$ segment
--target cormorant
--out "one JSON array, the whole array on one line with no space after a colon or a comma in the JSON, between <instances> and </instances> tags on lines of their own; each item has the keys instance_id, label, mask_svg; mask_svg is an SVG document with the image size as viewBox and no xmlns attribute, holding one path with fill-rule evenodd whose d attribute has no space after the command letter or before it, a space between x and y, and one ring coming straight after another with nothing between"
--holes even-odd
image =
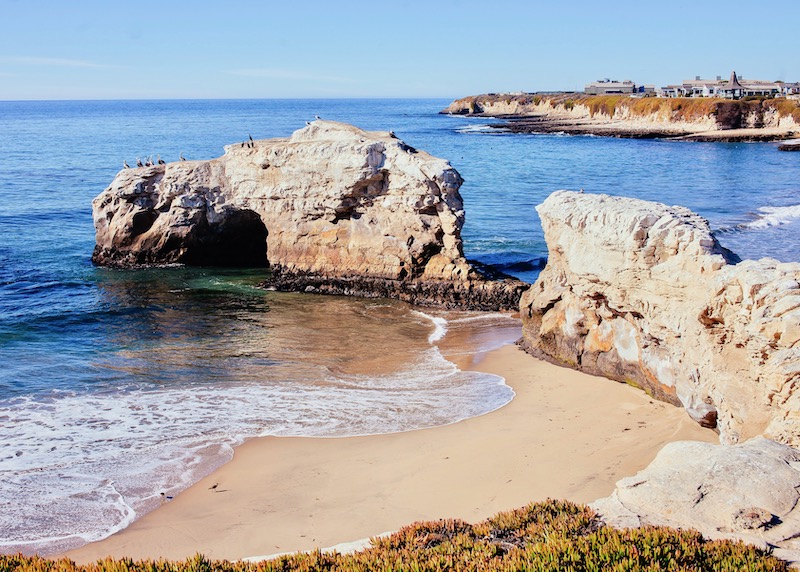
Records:
<instances>
[{"instance_id":1,"label":"cormorant","mask_svg":"<svg viewBox=\"0 0 800 572\"><path fill-rule=\"evenodd\" d=\"M389 136L393 138L397 138L394 131L392 130L389 131Z\"/></svg>"},{"instance_id":2,"label":"cormorant","mask_svg":"<svg viewBox=\"0 0 800 572\"><path fill-rule=\"evenodd\" d=\"M162 165L166 164L166 162L160 158L160 154L159 154L157 159L157 163L160 165Z\"/></svg>"},{"instance_id":3,"label":"cormorant","mask_svg":"<svg viewBox=\"0 0 800 572\"><path fill-rule=\"evenodd\" d=\"M181 161L185 161L187 160L183 157L182 150L179 155L179 160Z\"/></svg>"},{"instance_id":4,"label":"cormorant","mask_svg":"<svg viewBox=\"0 0 800 572\"><path fill-rule=\"evenodd\" d=\"M248 138L249 136L249 140L252 144L254 141L251 135L249 133Z\"/></svg>"},{"instance_id":5,"label":"cormorant","mask_svg":"<svg viewBox=\"0 0 800 572\"><path fill-rule=\"evenodd\" d=\"M142 160L138 157L137 156L136 161L137 167L142 167L144 166Z\"/></svg>"},{"instance_id":6,"label":"cormorant","mask_svg":"<svg viewBox=\"0 0 800 572\"><path fill-rule=\"evenodd\" d=\"M146 162L145 161L145 166L149 167L153 165L152 156L148 156Z\"/></svg>"},{"instance_id":7,"label":"cormorant","mask_svg":"<svg viewBox=\"0 0 800 572\"><path fill-rule=\"evenodd\" d=\"M126 161L127 160L123 160L123 169L128 169L130 168Z\"/></svg>"}]
</instances>

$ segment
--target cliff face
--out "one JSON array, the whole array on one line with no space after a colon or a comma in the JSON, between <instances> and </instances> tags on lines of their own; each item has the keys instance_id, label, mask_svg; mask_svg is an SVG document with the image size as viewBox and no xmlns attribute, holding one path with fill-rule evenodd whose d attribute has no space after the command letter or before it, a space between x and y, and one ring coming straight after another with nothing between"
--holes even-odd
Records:
<instances>
[{"instance_id":1,"label":"cliff face","mask_svg":"<svg viewBox=\"0 0 800 572\"><path fill-rule=\"evenodd\" d=\"M537 207L548 246L548 263L535 284L523 296L520 305L523 322L523 346L533 354L575 368L639 386L657 398L684 406L691 416L703 425L719 428L722 442L731 444L761 434L794 446L800 444L800 394L796 390L800 377L800 264L783 264L770 259L729 264L737 259L718 245L704 219L686 209L632 199L558 191Z\"/></svg>"},{"instance_id":2,"label":"cliff face","mask_svg":"<svg viewBox=\"0 0 800 572\"><path fill-rule=\"evenodd\" d=\"M174 264L272 266L273 288L364 295L387 295L423 303L494 308L514 306L523 285L517 281L494 282L486 280L464 260L460 233L465 217L459 189L463 179L446 161L410 147L389 133L364 131L350 125L318 120L287 138L226 146L224 156L207 161L187 161L121 171L108 188L92 202L97 241L92 261L101 265Z\"/></svg>"},{"instance_id":3,"label":"cliff face","mask_svg":"<svg viewBox=\"0 0 800 572\"><path fill-rule=\"evenodd\" d=\"M538 116L560 121L575 122L577 127L614 128L630 134L652 132L665 136L677 136L717 130L746 129L778 130L788 137L790 131L800 131L800 107L794 102L782 99L759 101L734 101L711 98L635 98L621 95L591 96L577 93L558 95L483 95L466 97L452 102L442 113L469 115L531 117ZM780 137L780 133L770 133L769 138Z\"/></svg>"}]
</instances>

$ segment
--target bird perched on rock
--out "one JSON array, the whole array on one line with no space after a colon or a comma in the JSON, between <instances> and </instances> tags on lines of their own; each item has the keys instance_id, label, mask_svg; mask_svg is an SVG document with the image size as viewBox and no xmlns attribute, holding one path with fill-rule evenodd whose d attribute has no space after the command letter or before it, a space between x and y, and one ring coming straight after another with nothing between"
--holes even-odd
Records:
<instances>
[{"instance_id":1,"label":"bird perched on rock","mask_svg":"<svg viewBox=\"0 0 800 572\"><path fill-rule=\"evenodd\" d=\"M319 115L315 115L315 119L318 120L320 120L321 119Z\"/></svg>"},{"instance_id":2,"label":"bird perched on rock","mask_svg":"<svg viewBox=\"0 0 800 572\"><path fill-rule=\"evenodd\" d=\"M137 167L141 167L140 168L144 166L142 161L138 156L136 159L136 163Z\"/></svg>"},{"instance_id":3,"label":"bird perched on rock","mask_svg":"<svg viewBox=\"0 0 800 572\"><path fill-rule=\"evenodd\" d=\"M126 161L127 160L123 160L123 169L128 169L130 168Z\"/></svg>"},{"instance_id":4,"label":"bird perched on rock","mask_svg":"<svg viewBox=\"0 0 800 572\"><path fill-rule=\"evenodd\" d=\"M394 131L392 130L389 131L389 136L396 139L397 137Z\"/></svg>"},{"instance_id":5,"label":"bird perched on rock","mask_svg":"<svg viewBox=\"0 0 800 572\"><path fill-rule=\"evenodd\" d=\"M157 163L160 165L162 165L166 164L166 162L160 158L160 154L159 154L157 159Z\"/></svg>"},{"instance_id":6,"label":"bird perched on rock","mask_svg":"<svg viewBox=\"0 0 800 572\"><path fill-rule=\"evenodd\" d=\"M249 138L249 140L252 144L254 141L252 137L252 135L249 134L248 136Z\"/></svg>"},{"instance_id":7,"label":"bird perched on rock","mask_svg":"<svg viewBox=\"0 0 800 572\"><path fill-rule=\"evenodd\" d=\"M179 160L182 161L186 161L186 160L183 156L182 150L179 155Z\"/></svg>"},{"instance_id":8,"label":"bird perched on rock","mask_svg":"<svg viewBox=\"0 0 800 572\"><path fill-rule=\"evenodd\" d=\"M153 165L152 156L148 156L146 162L145 161L145 166L149 167Z\"/></svg>"}]
</instances>

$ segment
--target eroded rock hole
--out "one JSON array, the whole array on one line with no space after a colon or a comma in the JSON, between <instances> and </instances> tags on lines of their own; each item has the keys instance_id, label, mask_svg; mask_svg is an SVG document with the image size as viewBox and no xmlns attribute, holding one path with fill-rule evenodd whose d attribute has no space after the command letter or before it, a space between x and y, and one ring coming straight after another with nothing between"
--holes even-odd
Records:
<instances>
[{"instance_id":1,"label":"eroded rock hole","mask_svg":"<svg viewBox=\"0 0 800 572\"><path fill-rule=\"evenodd\" d=\"M266 227L258 214L250 210L237 210L226 213L221 222L214 224L205 223L206 228L197 233L197 238L188 245L182 259L183 263L193 265L237 267L264 267L268 266L267 253L267 240L268 232Z\"/></svg>"}]
</instances>

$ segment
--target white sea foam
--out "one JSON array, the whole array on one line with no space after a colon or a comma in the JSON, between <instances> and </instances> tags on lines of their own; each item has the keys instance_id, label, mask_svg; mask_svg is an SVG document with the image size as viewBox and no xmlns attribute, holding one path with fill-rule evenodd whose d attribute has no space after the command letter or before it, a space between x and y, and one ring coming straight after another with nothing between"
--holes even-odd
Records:
<instances>
[{"instance_id":1,"label":"white sea foam","mask_svg":"<svg viewBox=\"0 0 800 572\"><path fill-rule=\"evenodd\" d=\"M422 352L402 370L384 375L324 375L322 379L283 380L261 383L228 383L221 386L201 384L192 387L110 390L103 393L53 391L48 394L0 401L0 546L5 551L60 551L108 536L164 501L161 493L172 496L230 459L234 447L248 437L259 435L327 437L389 433L447 424L493 411L510 401L514 393L499 376L461 371L433 346ZM446 318L419 313L435 325L430 340L440 340L446 331Z\"/></svg>"},{"instance_id":2,"label":"white sea foam","mask_svg":"<svg viewBox=\"0 0 800 572\"><path fill-rule=\"evenodd\" d=\"M800 218L800 204L780 207L762 207L758 209L759 213L757 219L751 222L740 225L739 228L748 229L760 229L792 223Z\"/></svg>"},{"instance_id":3,"label":"white sea foam","mask_svg":"<svg viewBox=\"0 0 800 572\"><path fill-rule=\"evenodd\" d=\"M472 125L467 125L457 128L456 132L463 134L476 134L474 133L494 134L509 133L508 129L500 127L493 127L487 124L474 124Z\"/></svg>"},{"instance_id":4,"label":"white sea foam","mask_svg":"<svg viewBox=\"0 0 800 572\"><path fill-rule=\"evenodd\" d=\"M413 313L426 319L431 321L434 326L434 330L428 337L428 343L431 344L441 340L447 334L447 321L444 317L438 316L433 316L420 311L415 310Z\"/></svg>"}]
</instances>

